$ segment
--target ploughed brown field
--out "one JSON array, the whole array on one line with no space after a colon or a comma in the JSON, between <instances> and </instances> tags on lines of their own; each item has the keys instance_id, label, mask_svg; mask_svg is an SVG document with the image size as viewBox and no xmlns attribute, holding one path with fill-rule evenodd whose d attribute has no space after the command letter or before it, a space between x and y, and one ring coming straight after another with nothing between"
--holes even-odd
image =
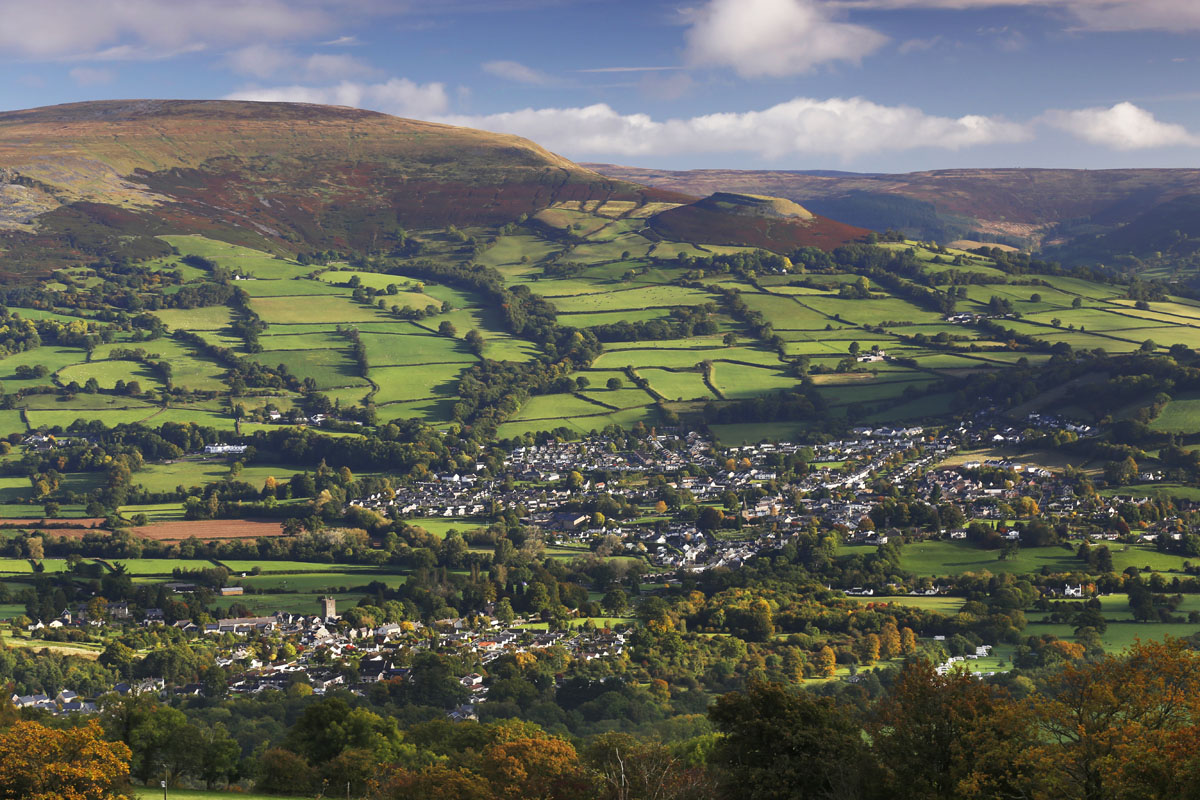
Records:
<instances>
[{"instance_id":1,"label":"ploughed brown field","mask_svg":"<svg viewBox=\"0 0 1200 800\"><path fill-rule=\"evenodd\" d=\"M45 528L33 526L28 529L47 538L83 539L87 535L101 534L106 535L110 533L107 529L99 527L51 527Z\"/></svg>"},{"instance_id":2,"label":"ploughed brown field","mask_svg":"<svg viewBox=\"0 0 1200 800\"><path fill-rule=\"evenodd\" d=\"M262 537L274 537L283 535L281 523L269 521L231 520L201 520L164 522L132 528L133 533L142 538L159 541L181 541L194 537L202 541L218 539L254 539Z\"/></svg>"},{"instance_id":3,"label":"ploughed brown field","mask_svg":"<svg viewBox=\"0 0 1200 800\"><path fill-rule=\"evenodd\" d=\"M105 522L104 518L57 519L43 518L0 518L0 528L11 528L36 529L57 532L58 529L89 529L102 528Z\"/></svg>"}]
</instances>

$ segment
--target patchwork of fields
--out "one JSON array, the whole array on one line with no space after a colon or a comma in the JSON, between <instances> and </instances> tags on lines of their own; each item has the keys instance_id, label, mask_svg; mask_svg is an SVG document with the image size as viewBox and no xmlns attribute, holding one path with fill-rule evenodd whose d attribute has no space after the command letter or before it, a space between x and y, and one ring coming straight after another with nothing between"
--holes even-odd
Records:
<instances>
[{"instance_id":1,"label":"patchwork of fields","mask_svg":"<svg viewBox=\"0 0 1200 800\"><path fill-rule=\"evenodd\" d=\"M667 412L693 414L702 404L741 400L799 387L805 370L832 414L873 421L913 421L953 411L954 392L944 382L1017 364L1044 362L1049 353L1018 349L970 324L949 324L941 314L878 286L859 296L844 291L865 281L853 273L709 274L697 282L687 259L749 251L743 248L663 242L643 228L650 209L632 204L564 203L540 213L530 225L483 237L470 256L475 263L494 269L510 287L526 287L554 305L561 325L598 330L623 324L669 326L681 308L707 315L710 333L675 339L652 336L607 342L573 393L535 396L499 427L503 438L559 427L585 433L611 425L658 424ZM42 389L0 412L0 434L68 426L79 420L124 423L190 422L232 431L236 406L246 410L243 431L262 427L268 412L286 414L301 407L301 394L287 390L251 391L232 398L226 380L229 364L169 334L185 330L235 356L282 371L344 407L372 404L380 420L417 418L437 426L452 421L461 376L482 358L522 362L538 357L538 346L505 330L501 311L470 291L407 276L402 258L386 274L339 263L315 265L198 236L165 236L179 254L149 265L189 281L203 281L209 268L187 256L207 258L232 274L245 304L154 309L168 335L147 340L132 330L89 349L49 344L0 359L0 379L6 391ZM1014 335L1113 353L1200 345L1200 303L1180 298L1135 305L1121 287L1061 276L1011 276L984 257L891 243L891 248L911 248L939 290L949 290L947 274L974 274L995 283L958 286L958 311L986 313L997 301L1010 304L1015 316L997 321ZM1196 430L1200 407L1190 395L1171 402L1153 425L1163 431ZM422 258L458 263L464 258L449 239L432 234ZM769 342L727 305L730 290L768 325ZM251 348L236 328L241 314L251 313L265 325ZM88 313L16 308L34 318L71 322ZM483 338L473 349L463 339L473 330ZM157 475L146 475L147 486L164 487ZM366 357L355 358L353 335Z\"/></svg>"}]
</instances>

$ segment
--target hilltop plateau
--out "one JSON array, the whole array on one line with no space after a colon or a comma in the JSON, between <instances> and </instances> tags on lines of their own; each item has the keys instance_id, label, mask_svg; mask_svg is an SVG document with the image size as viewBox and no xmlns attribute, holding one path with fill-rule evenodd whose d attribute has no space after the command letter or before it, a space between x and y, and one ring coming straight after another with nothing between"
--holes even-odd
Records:
<instances>
[{"instance_id":1,"label":"hilltop plateau","mask_svg":"<svg viewBox=\"0 0 1200 800\"><path fill-rule=\"evenodd\" d=\"M198 232L276 252L300 249L390 249L406 228L440 225L503 224L557 202L574 200L679 201L688 198L603 177L520 138L347 108L286 103L136 100L83 103L0 114L0 245L7 250L6 273L38 271L83 255L136 258L167 253L155 235Z\"/></svg>"}]
</instances>

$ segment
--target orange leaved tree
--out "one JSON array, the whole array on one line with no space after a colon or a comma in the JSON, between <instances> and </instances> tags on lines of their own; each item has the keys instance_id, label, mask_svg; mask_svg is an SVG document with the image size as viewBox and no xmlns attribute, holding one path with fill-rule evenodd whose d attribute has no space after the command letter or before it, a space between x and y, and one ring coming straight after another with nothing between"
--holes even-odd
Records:
<instances>
[{"instance_id":1,"label":"orange leaved tree","mask_svg":"<svg viewBox=\"0 0 1200 800\"><path fill-rule=\"evenodd\" d=\"M123 800L128 785L130 749L122 743L105 741L99 724L92 722L82 728L55 730L31 721L22 721L0 733L0 800Z\"/></svg>"},{"instance_id":2,"label":"orange leaved tree","mask_svg":"<svg viewBox=\"0 0 1200 800\"><path fill-rule=\"evenodd\" d=\"M1014 727L1025 727L1022 746L1014 748L1009 741L1001 746L1004 753L993 761L1009 763L1008 783L1019 788L1019 796L1041 800L1181 800L1200 797L1200 758L1194 746L1200 738L1200 654L1181 640L1167 638L1165 642L1138 643L1123 655L1105 657L1093 663L1066 663L1028 703L1011 704L1007 712ZM965 797L997 797L997 793L985 783L966 780L961 787ZM989 748L984 744L975 751L986 762Z\"/></svg>"}]
</instances>

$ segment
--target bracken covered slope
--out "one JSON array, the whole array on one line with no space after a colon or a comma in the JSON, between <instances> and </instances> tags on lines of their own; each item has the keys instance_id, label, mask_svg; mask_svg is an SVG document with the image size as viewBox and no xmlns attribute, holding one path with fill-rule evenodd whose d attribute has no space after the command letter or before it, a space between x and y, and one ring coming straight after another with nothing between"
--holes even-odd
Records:
<instances>
[{"instance_id":1,"label":"bracken covered slope","mask_svg":"<svg viewBox=\"0 0 1200 800\"><path fill-rule=\"evenodd\" d=\"M829 250L867 236L868 231L818 216L796 203L782 198L727 192L718 192L694 203L664 211L651 218L650 227L665 239L723 245L748 245L784 253L800 247L816 247Z\"/></svg>"}]
</instances>

